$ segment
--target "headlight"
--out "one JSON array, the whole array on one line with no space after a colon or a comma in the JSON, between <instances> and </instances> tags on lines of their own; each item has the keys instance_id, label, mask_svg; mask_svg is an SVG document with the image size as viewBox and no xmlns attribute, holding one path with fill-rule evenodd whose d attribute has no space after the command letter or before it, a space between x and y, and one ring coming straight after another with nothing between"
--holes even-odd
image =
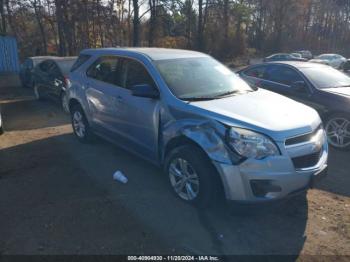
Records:
<instances>
[{"instance_id":1,"label":"headlight","mask_svg":"<svg viewBox=\"0 0 350 262\"><path fill-rule=\"evenodd\" d=\"M269 138L263 135L249 130L233 127L231 127L228 133L227 140L232 149L240 155L247 158L261 159L265 158L269 156L280 155L279 149L277 147Z\"/></svg>"}]
</instances>

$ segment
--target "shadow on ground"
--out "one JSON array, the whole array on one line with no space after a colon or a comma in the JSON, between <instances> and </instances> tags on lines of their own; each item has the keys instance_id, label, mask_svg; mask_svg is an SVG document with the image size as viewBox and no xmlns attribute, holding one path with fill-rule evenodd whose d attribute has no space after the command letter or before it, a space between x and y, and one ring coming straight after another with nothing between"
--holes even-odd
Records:
<instances>
[{"instance_id":1,"label":"shadow on ground","mask_svg":"<svg viewBox=\"0 0 350 262\"><path fill-rule=\"evenodd\" d=\"M59 105L49 100L45 101L39 101L34 99L34 97L26 97L28 98L9 101L7 101L1 105L2 109L2 114L4 125L5 131L18 131L31 130L50 127L54 127L62 125L70 124L70 119L69 115L63 114L62 110Z\"/></svg>"},{"instance_id":2,"label":"shadow on ground","mask_svg":"<svg viewBox=\"0 0 350 262\"><path fill-rule=\"evenodd\" d=\"M262 206L245 206L229 203L222 203L211 209L196 209L175 198L168 186L167 178L161 174L159 169L105 142L88 145L79 144L72 135L68 134L44 139L0 150L0 251L5 254L169 254L288 254L297 256L303 247L305 239L304 235L307 219L307 202L305 196L301 196L281 202ZM125 186L112 180L112 173L117 170L122 170L130 180Z\"/></svg>"},{"instance_id":3,"label":"shadow on ground","mask_svg":"<svg viewBox=\"0 0 350 262\"><path fill-rule=\"evenodd\" d=\"M350 197L350 162L349 163L350 157L350 152L346 152L337 150L330 148L329 159L328 164L329 162L329 168L327 177L326 177L318 183L314 186L318 189L345 196ZM347 169L346 165L349 166Z\"/></svg>"}]
</instances>

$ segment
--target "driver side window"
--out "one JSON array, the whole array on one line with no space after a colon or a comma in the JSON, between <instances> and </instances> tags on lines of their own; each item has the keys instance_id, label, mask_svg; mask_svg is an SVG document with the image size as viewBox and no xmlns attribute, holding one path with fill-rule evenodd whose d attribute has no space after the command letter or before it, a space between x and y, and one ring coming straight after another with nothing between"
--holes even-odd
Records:
<instances>
[{"instance_id":1,"label":"driver side window","mask_svg":"<svg viewBox=\"0 0 350 262\"><path fill-rule=\"evenodd\" d=\"M127 89L129 89L133 86L135 85L146 84L150 85L155 88L155 84L152 78L142 64L134 60L128 59L124 59L122 65L122 77L120 85L121 86Z\"/></svg>"}]
</instances>

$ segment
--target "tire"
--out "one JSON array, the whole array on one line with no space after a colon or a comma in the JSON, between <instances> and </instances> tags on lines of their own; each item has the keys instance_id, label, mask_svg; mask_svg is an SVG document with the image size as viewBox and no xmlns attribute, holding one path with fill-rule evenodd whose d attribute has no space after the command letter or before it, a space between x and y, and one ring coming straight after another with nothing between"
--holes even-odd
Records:
<instances>
[{"instance_id":1,"label":"tire","mask_svg":"<svg viewBox=\"0 0 350 262\"><path fill-rule=\"evenodd\" d=\"M222 191L221 183L219 175L205 153L195 145L186 145L185 146L181 146L174 149L166 156L164 167L164 173L168 176L170 187L177 197L186 202L198 207L209 207L218 200L221 195ZM184 172L180 171L182 170L187 170Z\"/></svg>"},{"instance_id":2,"label":"tire","mask_svg":"<svg viewBox=\"0 0 350 262\"><path fill-rule=\"evenodd\" d=\"M4 132L4 130L2 126L0 128L0 134L1 136Z\"/></svg>"},{"instance_id":3,"label":"tire","mask_svg":"<svg viewBox=\"0 0 350 262\"><path fill-rule=\"evenodd\" d=\"M76 105L70 110L72 126L75 135L80 142L85 143L89 143L93 141L94 136L89 124L87 120L84 112L80 105Z\"/></svg>"},{"instance_id":4,"label":"tire","mask_svg":"<svg viewBox=\"0 0 350 262\"><path fill-rule=\"evenodd\" d=\"M337 113L328 117L325 122L325 129L327 134L328 142L332 147L339 150L348 151L350 150L350 117L347 115L343 113Z\"/></svg>"},{"instance_id":5,"label":"tire","mask_svg":"<svg viewBox=\"0 0 350 262\"><path fill-rule=\"evenodd\" d=\"M33 89L35 97L37 100L41 101L45 100L44 97L40 92L40 90L39 85L35 84L34 83L34 87Z\"/></svg>"},{"instance_id":6,"label":"tire","mask_svg":"<svg viewBox=\"0 0 350 262\"><path fill-rule=\"evenodd\" d=\"M67 92L62 91L60 97L61 106L64 112L64 113L69 114L69 110L68 99L66 93Z\"/></svg>"}]
</instances>

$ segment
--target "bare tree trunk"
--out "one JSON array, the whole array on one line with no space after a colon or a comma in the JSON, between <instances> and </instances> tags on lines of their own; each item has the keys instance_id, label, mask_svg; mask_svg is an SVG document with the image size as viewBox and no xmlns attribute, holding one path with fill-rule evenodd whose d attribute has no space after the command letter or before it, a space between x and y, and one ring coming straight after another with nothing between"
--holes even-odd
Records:
<instances>
[{"instance_id":1,"label":"bare tree trunk","mask_svg":"<svg viewBox=\"0 0 350 262\"><path fill-rule=\"evenodd\" d=\"M1 33L5 35L7 32L6 20L4 12L4 0L0 0L0 7L1 23Z\"/></svg>"},{"instance_id":2,"label":"bare tree trunk","mask_svg":"<svg viewBox=\"0 0 350 262\"><path fill-rule=\"evenodd\" d=\"M59 55L63 56L66 55L66 46L63 29L64 25L63 19L62 8L61 4L62 4L60 0L55 0L56 14L57 25L58 31L59 45L59 49L58 51Z\"/></svg>"},{"instance_id":3,"label":"bare tree trunk","mask_svg":"<svg viewBox=\"0 0 350 262\"><path fill-rule=\"evenodd\" d=\"M12 32L17 38L17 28L15 22L13 20L13 16L12 11L10 7L9 0L5 0L5 4L7 13L7 20L8 24L12 30ZM8 31L7 29L6 31Z\"/></svg>"},{"instance_id":4,"label":"bare tree trunk","mask_svg":"<svg viewBox=\"0 0 350 262\"><path fill-rule=\"evenodd\" d=\"M200 52L203 48L203 0L198 0L198 20L197 37L197 47Z\"/></svg>"},{"instance_id":5,"label":"bare tree trunk","mask_svg":"<svg viewBox=\"0 0 350 262\"><path fill-rule=\"evenodd\" d=\"M42 20L42 18L41 11L39 10L41 7L41 1L39 0L39 3L37 0L33 0L32 3L32 7L33 5L35 15L39 28L42 40L42 49L41 54L47 55L47 40L44 27Z\"/></svg>"},{"instance_id":6,"label":"bare tree trunk","mask_svg":"<svg viewBox=\"0 0 350 262\"><path fill-rule=\"evenodd\" d=\"M101 4L100 0L96 0L97 10L97 17L99 32L101 44L102 47L106 46L104 44L104 31L102 27L102 24L101 19L102 21L101 12Z\"/></svg>"},{"instance_id":7,"label":"bare tree trunk","mask_svg":"<svg viewBox=\"0 0 350 262\"><path fill-rule=\"evenodd\" d=\"M228 37L229 21L229 13L228 15L229 9L229 0L224 0L224 2L223 9L224 7L223 14L223 21L224 39L224 43L228 43Z\"/></svg>"},{"instance_id":8,"label":"bare tree trunk","mask_svg":"<svg viewBox=\"0 0 350 262\"><path fill-rule=\"evenodd\" d=\"M156 4L157 6L156 0L149 0L150 15L150 19L149 24L150 22L149 29L149 36L148 43L150 47L154 45L154 40L155 36L154 33L156 29L156 21L157 9Z\"/></svg>"},{"instance_id":9,"label":"bare tree trunk","mask_svg":"<svg viewBox=\"0 0 350 262\"><path fill-rule=\"evenodd\" d=\"M134 17L133 18L133 46L138 46L140 45L139 34L139 27L140 23L139 16L139 7L138 0L133 0Z\"/></svg>"}]
</instances>

